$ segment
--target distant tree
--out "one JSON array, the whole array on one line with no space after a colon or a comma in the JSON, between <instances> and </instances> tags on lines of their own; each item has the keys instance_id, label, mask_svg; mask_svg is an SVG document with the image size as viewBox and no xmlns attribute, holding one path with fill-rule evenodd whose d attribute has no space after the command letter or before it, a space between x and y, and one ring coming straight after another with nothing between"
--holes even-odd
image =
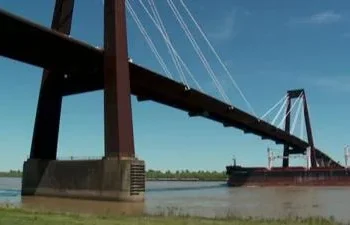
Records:
<instances>
[{"instance_id":1,"label":"distant tree","mask_svg":"<svg viewBox=\"0 0 350 225\"><path fill-rule=\"evenodd\" d=\"M177 170L174 172L169 171L171 170L167 170L164 172L157 170L149 170L145 173L147 178L158 179L168 179L172 178L181 179L187 178L191 179L191 178L195 179L211 181L209 180L224 180L228 177L226 177L226 173L223 171L217 172L219 171L204 171L200 170L198 171L180 170L182 171Z\"/></svg>"}]
</instances>

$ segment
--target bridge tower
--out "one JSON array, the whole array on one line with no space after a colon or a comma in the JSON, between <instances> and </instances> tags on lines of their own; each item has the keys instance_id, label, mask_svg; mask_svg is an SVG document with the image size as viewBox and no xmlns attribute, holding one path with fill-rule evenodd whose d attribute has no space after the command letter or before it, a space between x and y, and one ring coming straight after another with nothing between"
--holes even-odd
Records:
<instances>
[{"instance_id":1,"label":"bridge tower","mask_svg":"<svg viewBox=\"0 0 350 225\"><path fill-rule=\"evenodd\" d=\"M125 6L125 0L104 0L104 7L104 115L105 137L105 156L99 160L60 161L56 159L63 92L64 79L66 75L54 70L50 71L44 70L41 85L33 134L30 158L24 163L23 168L22 195L35 195L58 196L129 201L143 201L145 185L145 167L144 162L135 158L132 121L128 57ZM56 0L51 28L66 35L70 35L74 8L74 0ZM82 80L80 85L85 86Z\"/></svg>"},{"instance_id":2,"label":"bridge tower","mask_svg":"<svg viewBox=\"0 0 350 225\"><path fill-rule=\"evenodd\" d=\"M289 90L287 93L287 103L286 112L285 127L285 131L290 134L291 115L291 111L292 99L301 98L303 102L303 108L305 123L306 130L307 136L307 140L311 149L311 167L317 167L316 155L316 151L313 139L312 131L307 101L306 96L304 89L298 89L294 90ZM289 155L293 153L290 152L301 152L299 151L292 151L291 147L287 145L284 145L283 156L283 167L285 168L289 166Z\"/></svg>"}]
</instances>

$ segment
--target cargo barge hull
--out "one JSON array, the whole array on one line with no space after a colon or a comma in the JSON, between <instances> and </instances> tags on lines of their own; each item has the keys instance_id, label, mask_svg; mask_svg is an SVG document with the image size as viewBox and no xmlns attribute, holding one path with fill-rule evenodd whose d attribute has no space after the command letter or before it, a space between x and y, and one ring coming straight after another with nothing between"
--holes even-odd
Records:
<instances>
[{"instance_id":1,"label":"cargo barge hull","mask_svg":"<svg viewBox=\"0 0 350 225\"><path fill-rule=\"evenodd\" d=\"M303 167L294 167L282 168L280 167L268 169L266 168L252 167L226 166L226 172L228 176L227 184L232 187L247 186L350 186L350 174L347 168L338 168L320 167L307 169Z\"/></svg>"}]
</instances>

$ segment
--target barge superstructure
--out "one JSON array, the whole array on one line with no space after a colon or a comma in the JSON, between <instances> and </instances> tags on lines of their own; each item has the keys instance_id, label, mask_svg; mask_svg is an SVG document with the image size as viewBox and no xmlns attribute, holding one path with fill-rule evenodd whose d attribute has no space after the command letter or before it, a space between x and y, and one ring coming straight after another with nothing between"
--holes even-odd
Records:
<instances>
[{"instance_id":1,"label":"barge superstructure","mask_svg":"<svg viewBox=\"0 0 350 225\"><path fill-rule=\"evenodd\" d=\"M288 91L283 104L275 117L271 123L274 124L285 107L285 114L277 127L284 125L284 130L288 133L293 133L298 116L304 117L306 136L308 147L305 149L300 149L284 144L282 155L276 155L268 148L268 163L267 167L245 167L237 165L234 159L234 164L226 167L226 171L228 178L227 182L229 186L314 186L339 186L350 185L350 175L347 167L349 155L349 147L345 146L345 167L324 153L320 151L315 147L312 132L307 101L304 89L297 89ZM300 157L305 159L306 166L290 166L289 160L293 157ZM291 125L291 111L299 101L298 111ZM277 159L282 159L282 166L278 167L273 167L272 162ZM297 99L292 106L292 99ZM305 127L301 127L302 132Z\"/></svg>"},{"instance_id":2,"label":"barge superstructure","mask_svg":"<svg viewBox=\"0 0 350 225\"><path fill-rule=\"evenodd\" d=\"M350 174L347 166L349 155L349 147L345 147L345 167L339 166L331 167L333 166L321 166L313 168L310 165L310 154L306 154L305 158L306 160L306 166L284 167L272 167L272 161L284 157L282 156L274 156L269 148L269 153L268 160L269 162L267 167L244 167L236 165L235 161L232 165L226 167L226 172L228 176L227 182L229 186L237 187L238 186L350 186Z\"/></svg>"}]
</instances>

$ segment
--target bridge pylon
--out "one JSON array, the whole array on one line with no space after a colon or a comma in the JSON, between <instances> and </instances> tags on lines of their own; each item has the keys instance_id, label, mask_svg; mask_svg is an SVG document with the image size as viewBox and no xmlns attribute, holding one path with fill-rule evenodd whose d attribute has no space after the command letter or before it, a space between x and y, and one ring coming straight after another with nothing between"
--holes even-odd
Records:
<instances>
[{"instance_id":1,"label":"bridge pylon","mask_svg":"<svg viewBox=\"0 0 350 225\"><path fill-rule=\"evenodd\" d=\"M311 150L311 156L310 154L311 162L311 167L317 167L316 152L316 151L313 138L311 125L310 118L307 101L305 91L304 89L294 89L296 90L291 90L287 91L287 105L285 115L286 115L285 124L285 131L290 134L291 115L292 99L300 98L302 102L303 111L304 113L305 125L307 137L307 141ZM293 152L301 152L299 151L290 151L293 150L290 146L285 144L284 146L283 153L283 160L282 164L284 168L288 167L289 165L289 155Z\"/></svg>"},{"instance_id":2,"label":"bridge pylon","mask_svg":"<svg viewBox=\"0 0 350 225\"><path fill-rule=\"evenodd\" d=\"M44 70L41 85L33 134L30 158L24 163L23 168L22 195L34 195L55 196L128 201L143 201L145 188L145 167L144 162L135 158L132 118L129 69L127 46L125 0L104 0L104 55L103 59L104 97L105 155L101 160L56 160L63 93L66 77L71 75L54 70L50 71ZM71 30L74 7L74 0L56 0L54 13L51 28L68 36ZM80 86L89 85L80 80Z\"/></svg>"}]
</instances>

